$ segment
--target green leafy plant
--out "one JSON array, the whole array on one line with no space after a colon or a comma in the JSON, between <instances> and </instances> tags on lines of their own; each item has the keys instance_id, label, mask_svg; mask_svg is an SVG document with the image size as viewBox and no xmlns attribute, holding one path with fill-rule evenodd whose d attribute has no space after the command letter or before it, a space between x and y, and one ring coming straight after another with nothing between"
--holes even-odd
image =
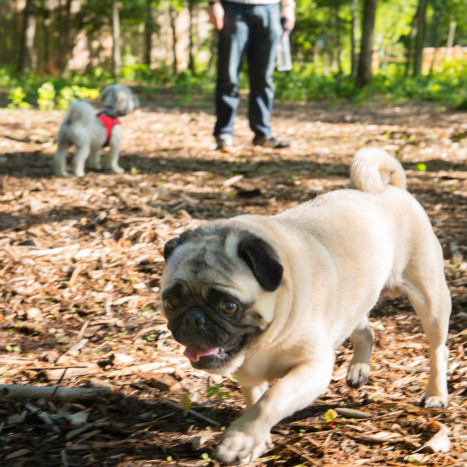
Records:
<instances>
[{"instance_id":1,"label":"green leafy plant","mask_svg":"<svg viewBox=\"0 0 467 467\"><path fill-rule=\"evenodd\" d=\"M39 87L38 92L38 99L37 101L39 109L44 110L51 110L55 108L55 99L56 93L53 82L48 81L44 83Z\"/></svg>"},{"instance_id":2,"label":"green leafy plant","mask_svg":"<svg viewBox=\"0 0 467 467\"><path fill-rule=\"evenodd\" d=\"M198 462L200 463L211 462L212 460L208 454L209 453L202 453L201 458L202 460Z\"/></svg>"},{"instance_id":3,"label":"green leafy plant","mask_svg":"<svg viewBox=\"0 0 467 467\"><path fill-rule=\"evenodd\" d=\"M22 87L16 87L12 89L8 95L8 99L12 101L8 104L8 108L30 108L31 106L30 104L24 101L26 94L23 89Z\"/></svg>"},{"instance_id":4,"label":"green leafy plant","mask_svg":"<svg viewBox=\"0 0 467 467\"><path fill-rule=\"evenodd\" d=\"M191 408L191 402L189 394L186 393L182 393L179 398L180 402L183 407L184 416L186 416L188 412Z\"/></svg>"},{"instance_id":5,"label":"green leafy plant","mask_svg":"<svg viewBox=\"0 0 467 467\"><path fill-rule=\"evenodd\" d=\"M95 88L90 88L83 86L73 85L71 86L67 86L63 88L59 91L57 101L57 105L59 109L65 110L70 106L70 101L77 100L96 99L99 95L99 89Z\"/></svg>"},{"instance_id":6,"label":"green leafy plant","mask_svg":"<svg viewBox=\"0 0 467 467\"><path fill-rule=\"evenodd\" d=\"M211 387L211 386L207 388L207 397L210 398L214 396L220 399L226 398L230 398L231 397L229 393L224 391L221 391L222 386L221 384L217 384L213 387Z\"/></svg>"}]
</instances>

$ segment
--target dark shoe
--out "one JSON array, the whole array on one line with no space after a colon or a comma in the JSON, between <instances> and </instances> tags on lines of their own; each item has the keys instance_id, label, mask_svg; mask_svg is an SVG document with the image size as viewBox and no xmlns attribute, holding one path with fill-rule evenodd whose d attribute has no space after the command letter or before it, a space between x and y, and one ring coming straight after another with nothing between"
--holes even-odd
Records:
<instances>
[{"instance_id":1,"label":"dark shoe","mask_svg":"<svg viewBox=\"0 0 467 467\"><path fill-rule=\"evenodd\" d=\"M219 150L223 152L232 152L233 150L233 135L226 133L222 134L221 134L216 137L216 150Z\"/></svg>"},{"instance_id":2,"label":"dark shoe","mask_svg":"<svg viewBox=\"0 0 467 467\"><path fill-rule=\"evenodd\" d=\"M291 146L291 143L289 142L282 141L278 140L273 137L255 137L253 140L253 144L256 146L260 146L268 148L277 149L281 149L286 148Z\"/></svg>"}]
</instances>

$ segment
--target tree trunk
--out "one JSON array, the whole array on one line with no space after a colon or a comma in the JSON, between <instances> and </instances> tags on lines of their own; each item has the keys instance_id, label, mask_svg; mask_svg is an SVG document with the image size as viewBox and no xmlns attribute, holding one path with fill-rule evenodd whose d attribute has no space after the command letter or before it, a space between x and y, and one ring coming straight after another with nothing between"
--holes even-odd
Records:
<instances>
[{"instance_id":1,"label":"tree trunk","mask_svg":"<svg viewBox=\"0 0 467 467\"><path fill-rule=\"evenodd\" d=\"M34 49L34 43L37 21L35 13L35 4L34 0L27 0L23 13L23 18L20 43L20 51L17 69L18 72L24 72L29 71L36 65L36 61Z\"/></svg>"},{"instance_id":2,"label":"tree trunk","mask_svg":"<svg viewBox=\"0 0 467 467\"><path fill-rule=\"evenodd\" d=\"M416 18L416 14L415 14L412 21L411 30L409 36L409 40L406 54L405 77L409 76L413 61L415 42L415 34L416 30L415 28Z\"/></svg>"},{"instance_id":3,"label":"tree trunk","mask_svg":"<svg viewBox=\"0 0 467 467\"><path fill-rule=\"evenodd\" d=\"M452 48L454 45L454 41L456 28L457 24L455 20L454 21L454 17L451 13L450 17L448 37L446 46L448 47L446 48Z\"/></svg>"},{"instance_id":4,"label":"tree trunk","mask_svg":"<svg viewBox=\"0 0 467 467\"><path fill-rule=\"evenodd\" d=\"M196 73L195 67L194 54L194 9L195 3L194 5L194 0L188 0L189 22L189 56L188 67L192 74Z\"/></svg>"},{"instance_id":5,"label":"tree trunk","mask_svg":"<svg viewBox=\"0 0 467 467\"><path fill-rule=\"evenodd\" d=\"M351 75L356 78L357 70L357 55L356 51L357 37L357 24L358 4L358 0L352 0L351 15Z\"/></svg>"},{"instance_id":6,"label":"tree trunk","mask_svg":"<svg viewBox=\"0 0 467 467\"><path fill-rule=\"evenodd\" d=\"M146 0L146 17L144 35L145 33L145 54L144 63L149 66L151 65L152 45L152 36L154 29L154 22L152 14L151 0Z\"/></svg>"},{"instance_id":7,"label":"tree trunk","mask_svg":"<svg viewBox=\"0 0 467 467\"><path fill-rule=\"evenodd\" d=\"M426 21L428 0L419 0L415 21L416 34L415 37L415 44L413 62L413 69L412 76L419 76L422 70L423 54L423 49L425 42L426 37L426 33L427 19Z\"/></svg>"},{"instance_id":8,"label":"tree trunk","mask_svg":"<svg viewBox=\"0 0 467 467\"><path fill-rule=\"evenodd\" d=\"M71 6L72 0L65 0L65 4L63 6L61 1L60 3L59 14L59 41L58 48L59 46L58 55L58 68L61 73L65 70L68 60L70 44L71 13Z\"/></svg>"},{"instance_id":9,"label":"tree trunk","mask_svg":"<svg viewBox=\"0 0 467 467\"><path fill-rule=\"evenodd\" d=\"M374 30L377 2L377 0L364 0L362 22L361 45L356 80L356 88L361 88L371 83L373 77L372 72L372 65L373 43Z\"/></svg>"},{"instance_id":10,"label":"tree trunk","mask_svg":"<svg viewBox=\"0 0 467 467\"><path fill-rule=\"evenodd\" d=\"M170 14L170 24L172 31L172 47L173 61L172 65L173 69L173 74L176 75L178 74L178 63L177 50L176 48L177 42L176 25L177 11L171 3L169 12Z\"/></svg>"},{"instance_id":11,"label":"tree trunk","mask_svg":"<svg viewBox=\"0 0 467 467\"><path fill-rule=\"evenodd\" d=\"M341 44L341 21L339 15L339 11L340 3L341 2L337 1L334 6L333 11L335 26L335 38L336 58L338 77L338 86L340 89L342 77L342 68L341 51L342 53Z\"/></svg>"},{"instance_id":12,"label":"tree trunk","mask_svg":"<svg viewBox=\"0 0 467 467\"><path fill-rule=\"evenodd\" d=\"M49 64L50 54L50 33L49 35L51 21L50 16L50 12L48 8L46 0L41 0L42 17L42 21L41 26L43 38L43 43L42 60L47 70Z\"/></svg>"},{"instance_id":13,"label":"tree trunk","mask_svg":"<svg viewBox=\"0 0 467 467\"><path fill-rule=\"evenodd\" d=\"M430 27L429 41L429 45L434 48L430 65L429 73L433 74L437 56L439 45L440 47L440 34L439 34L444 10L438 4L437 0L433 0L432 3L433 10L433 14L432 21Z\"/></svg>"},{"instance_id":14,"label":"tree trunk","mask_svg":"<svg viewBox=\"0 0 467 467\"><path fill-rule=\"evenodd\" d=\"M112 73L115 77L119 76L121 68L121 60L120 37L120 22L118 4L116 0L112 0L112 64Z\"/></svg>"}]
</instances>

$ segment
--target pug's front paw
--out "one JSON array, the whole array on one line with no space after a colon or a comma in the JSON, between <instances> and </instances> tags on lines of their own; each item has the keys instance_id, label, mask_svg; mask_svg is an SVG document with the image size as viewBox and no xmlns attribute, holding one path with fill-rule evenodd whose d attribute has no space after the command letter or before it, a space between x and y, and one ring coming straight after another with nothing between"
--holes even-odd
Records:
<instances>
[{"instance_id":1,"label":"pug's front paw","mask_svg":"<svg viewBox=\"0 0 467 467\"><path fill-rule=\"evenodd\" d=\"M224 435L214 454L215 458L224 464L231 465L239 465L251 462L269 450L272 446L271 438L269 433L262 437L257 436L260 434L252 435L242 431L232 430L228 430Z\"/></svg>"}]
</instances>

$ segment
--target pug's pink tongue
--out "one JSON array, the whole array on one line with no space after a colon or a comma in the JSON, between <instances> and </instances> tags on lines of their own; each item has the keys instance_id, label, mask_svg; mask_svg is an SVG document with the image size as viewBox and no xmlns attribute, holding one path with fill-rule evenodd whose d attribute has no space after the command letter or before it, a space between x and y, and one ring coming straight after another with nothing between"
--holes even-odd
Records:
<instances>
[{"instance_id":1,"label":"pug's pink tongue","mask_svg":"<svg viewBox=\"0 0 467 467\"><path fill-rule=\"evenodd\" d=\"M184 355L191 361L198 362L200 359L200 357L212 355L216 355L219 351L219 347L213 348L204 348L200 346L195 344L190 344L192 345L187 346L185 350Z\"/></svg>"}]
</instances>

